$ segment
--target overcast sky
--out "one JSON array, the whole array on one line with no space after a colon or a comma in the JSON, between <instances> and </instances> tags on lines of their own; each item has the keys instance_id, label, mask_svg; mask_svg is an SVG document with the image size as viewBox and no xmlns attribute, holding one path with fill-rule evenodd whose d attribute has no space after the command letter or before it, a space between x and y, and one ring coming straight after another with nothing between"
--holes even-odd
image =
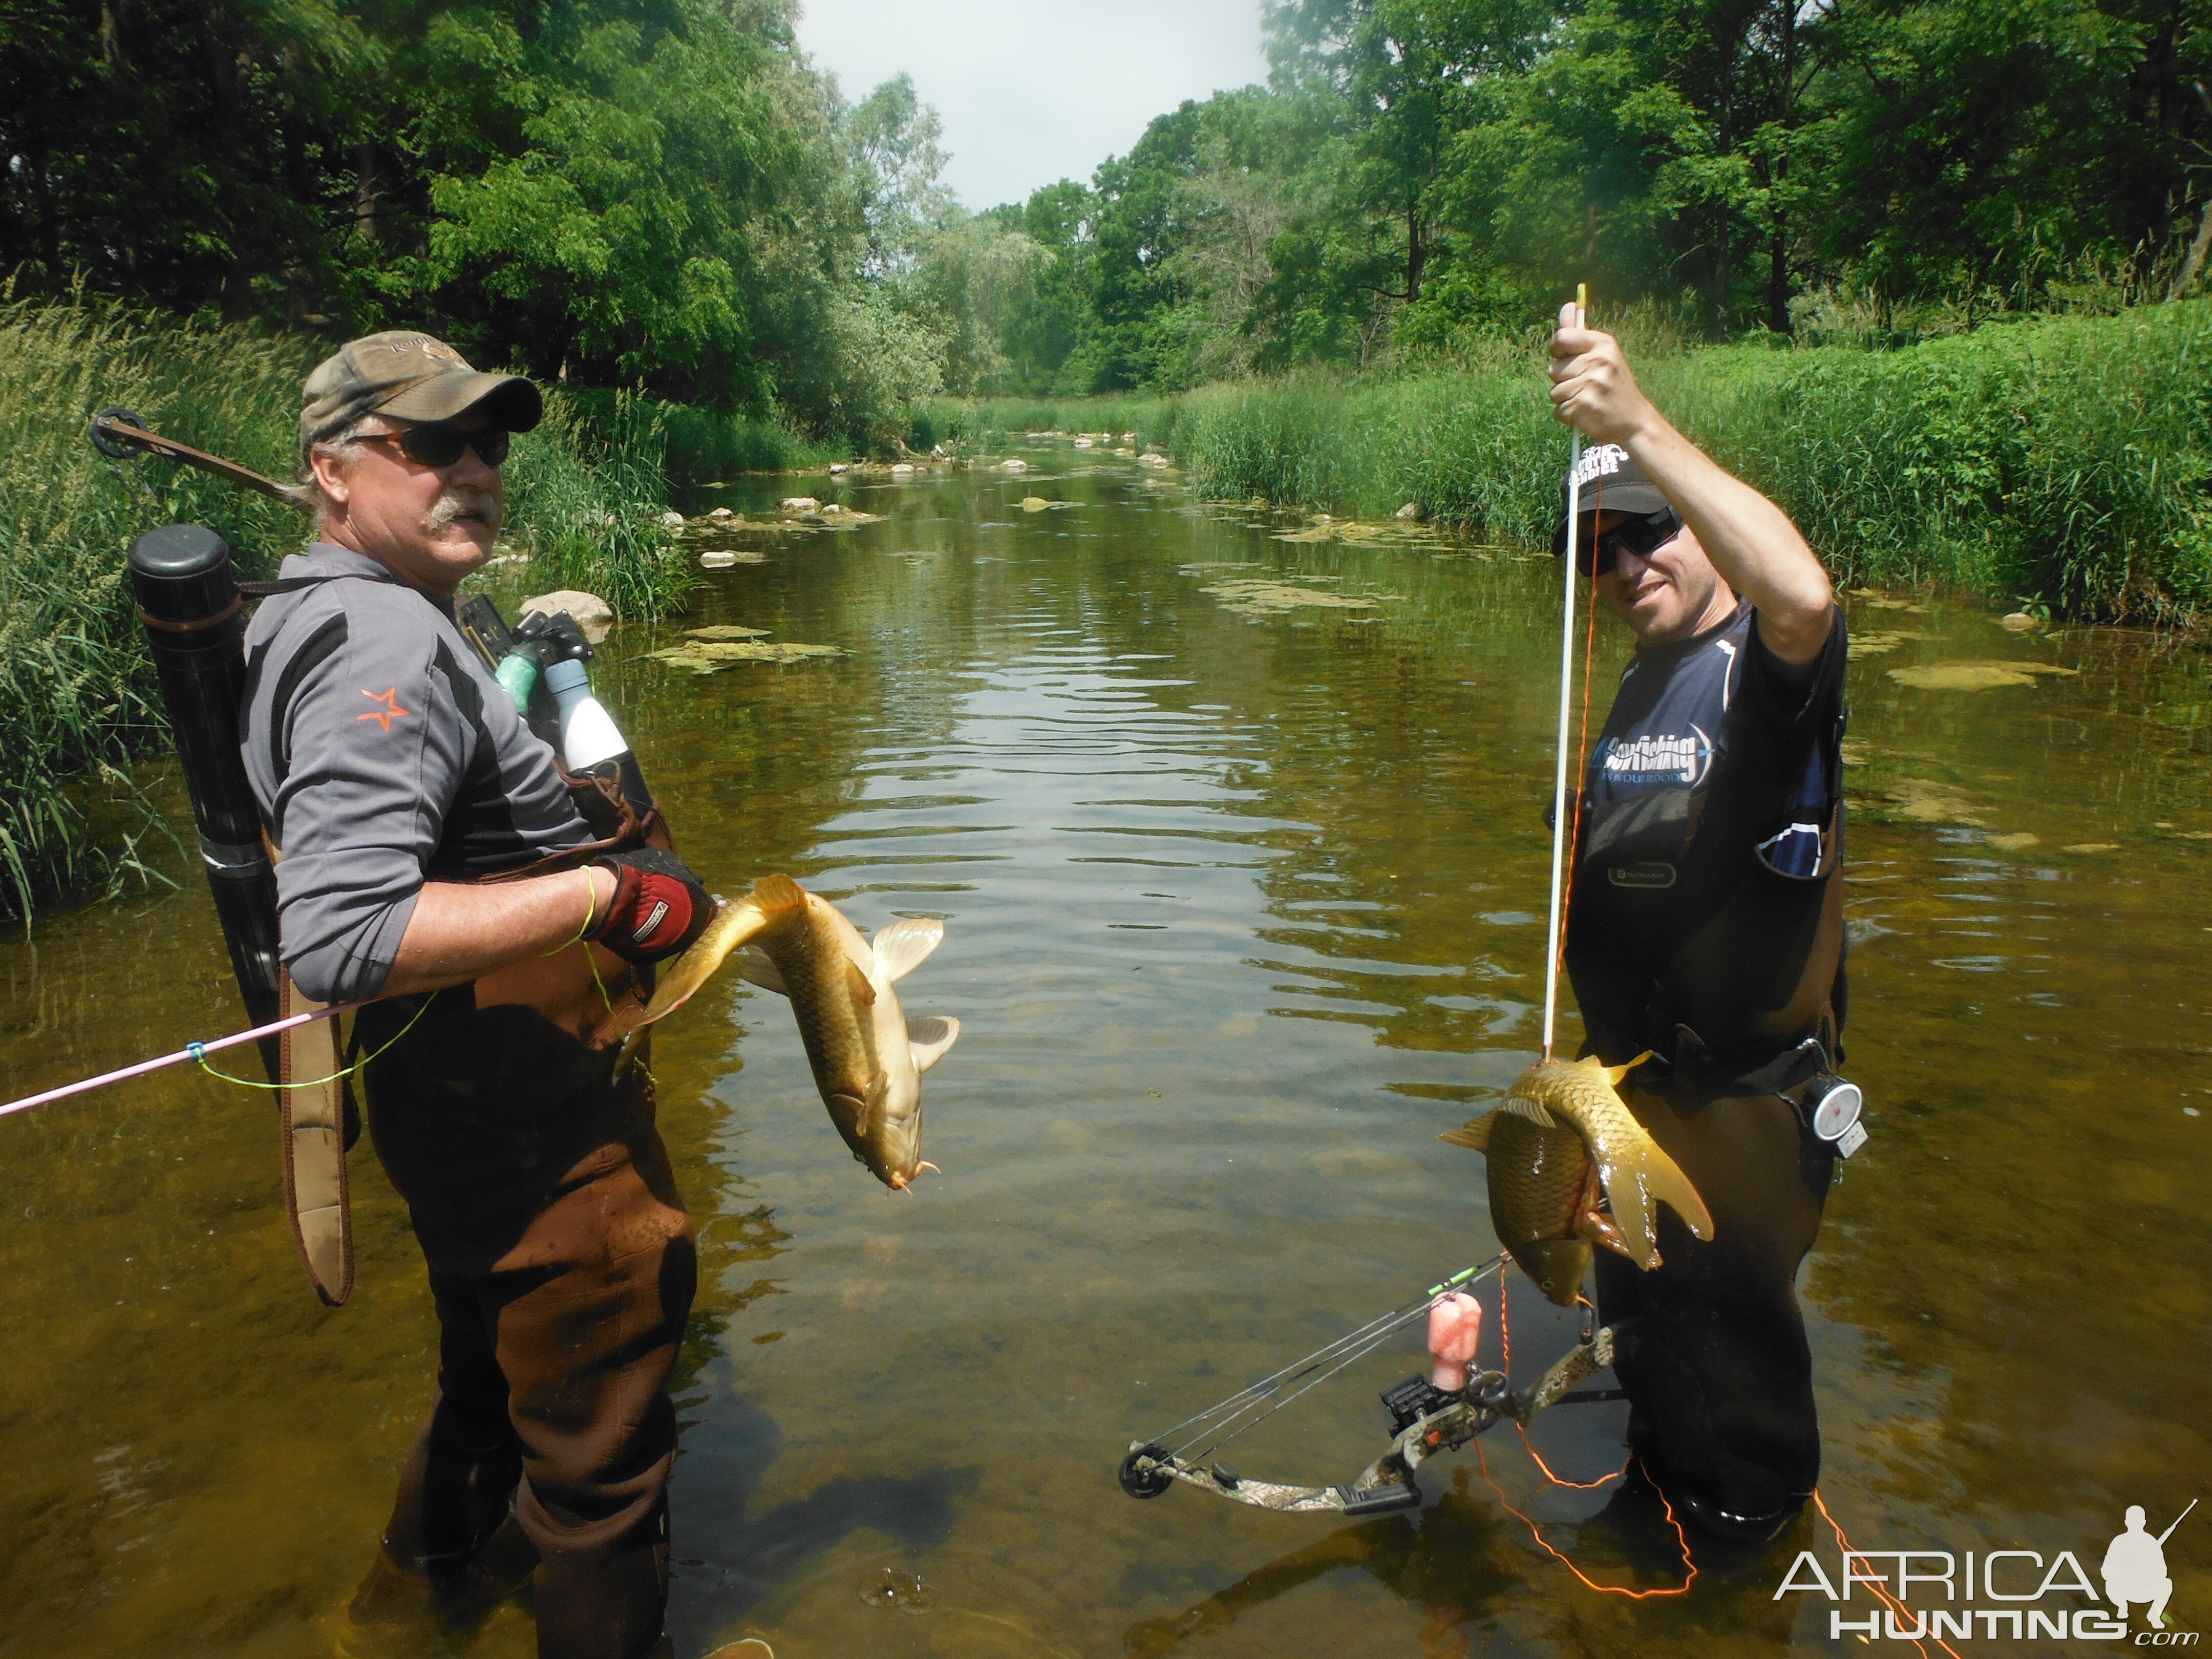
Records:
<instances>
[{"instance_id":1,"label":"overcast sky","mask_svg":"<svg viewBox=\"0 0 2212 1659\"><path fill-rule=\"evenodd\" d=\"M798 39L820 67L836 75L845 98L854 102L902 70L943 118L947 181L970 210L1025 198L1033 189L1066 176L1086 182L1100 161L1128 151L1152 118L1188 100L1265 79L1256 0L1115 0L1111 5L1043 0L805 0Z\"/></svg>"}]
</instances>

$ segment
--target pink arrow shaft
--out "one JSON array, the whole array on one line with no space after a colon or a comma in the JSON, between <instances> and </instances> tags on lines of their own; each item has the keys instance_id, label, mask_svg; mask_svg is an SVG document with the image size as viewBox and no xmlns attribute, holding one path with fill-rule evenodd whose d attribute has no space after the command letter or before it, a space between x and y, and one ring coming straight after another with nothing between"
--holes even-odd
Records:
<instances>
[{"instance_id":1,"label":"pink arrow shaft","mask_svg":"<svg viewBox=\"0 0 2212 1659\"><path fill-rule=\"evenodd\" d=\"M151 1073L170 1066L242 1045L367 1006L365 1002L353 1002L309 1012L205 1042L190 1044L181 1050L26 1097L0 1107L1 1117Z\"/></svg>"}]
</instances>

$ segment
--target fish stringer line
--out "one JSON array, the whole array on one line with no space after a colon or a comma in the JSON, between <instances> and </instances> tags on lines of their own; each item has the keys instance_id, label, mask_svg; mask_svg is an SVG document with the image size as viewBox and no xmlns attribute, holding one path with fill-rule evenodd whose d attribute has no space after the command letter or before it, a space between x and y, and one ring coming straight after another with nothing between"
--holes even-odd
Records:
<instances>
[{"instance_id":1,"label":"fish stringer line","mask_svg":"<svg viewBox=\"0 0 2212 1659\"><path fill-rule=\"evenodd\" d=\"M1848 1562L1856 1552L1838 1523L1830 1513L1816 1487L1812 1498L1820 1516L1832 1529L1848 1569ZM1888 1593L1885 1582L1879 1577L1870 1580L1862 1577L1856 1582L1870 1590L1886 1607L1893 1621L1898 1613L1909 1611L1900 1601ZM1956 1650L1938 1637L1927 1638L1952 1659L1962 1659ZM1898 1638L1911 1642L1923 1659L1928 1659L1928 1650L1919 1638L1905 1635ZM1928 1625L1923 1613L1917 1627L1924 1632ZM1901 1627L1893 1624L1893 1631Z\"/></svg>"},{"instance_id":2,"label":"fish stringer line","mask_svg":"<svg viewBox=\"0 0 2212 1659\"><path fill-rule=\"evenodd\" d=\"M1548 1481L1554 1486L1578 1491L1597 1490L1626 1474L1627 1465L1589 1483L1572 1481L1557 1474L1530 1441L1524 1424L1516 1420L1515 1427L1526 1450ZM1501 1272L1498 1283L1498 1323L1502 1351L1501 1371L1510 1378L1510 1352L1507 1276ZM1577 1301L1588 1307L1587 1299L1577 1296Z\"/></svg>"},{"instance_id":3,"label":"fish stringer line","mask_svg":"<svg viewBox=\"0 0 2212 1659\"><path fill-rule=\"evenodd\" d=\"M1670 1503L1653 1482L1653 1490L1659 1498L1668 1525L1674 1530L1681 1553L1686 1575L1680 1584L1640 1589L1601 1583L1584 1574L1573 1560L1550 1543L1534 1518L1515 1507L1491 1474L1479 1438L1474 1444L1482 1476L1506 1510L1527 1525L1538 1545L1588 1588L1599 1593L1613 1595L1632 1600L1672 1598L1687 1595L1699 1573L1684 1530Z\"/></svg>"},{"instance_id":4,"label":"fish stringer line","mask_svg":"<svg viewBox=\"0 0 2212 1659\"><path fill-rule=\"evenodd\" d=\"M240 1086L268 1091L282 1091L316 1087L350 1077L398 1044L414 1027L438 994L434 992L428 995L400 1030L373 1053L359 1056L337 1072L320 1079L277 1083L264 1083L217 1071L208 1060L204 1045L198 1042L188 1043L186 1052L209 1076Z\"/></svg>"}]
</instances>

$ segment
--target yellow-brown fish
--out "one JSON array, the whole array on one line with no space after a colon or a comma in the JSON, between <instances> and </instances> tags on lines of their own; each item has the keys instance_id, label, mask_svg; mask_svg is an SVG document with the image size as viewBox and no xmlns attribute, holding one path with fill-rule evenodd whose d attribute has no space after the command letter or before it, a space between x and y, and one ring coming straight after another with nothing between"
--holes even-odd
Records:
<instances>
[{"instance_id":1,"label":"yellow-brown fish","mask_svg":"<svg viewBox=\"0 0 2212 1659\"><path fill-rule=\"evenodd\" d=\"M836 908L782 874L757 881L750 896L764 920L739 957L741 972L749 981L789 998L820 1094L836 1128L857 1159L893 1190L909 1188L922 1164L920 1077L953 1044L960 1030L957 1020L934 1018L907 1021L891 985L926 957L943 939L943 923L934 919L905 920L879 929L872 944Z\"/></svg>"},{"instance_id":2,"label":"yellow-brown fish","mask_svg":"<svg viewBox=\"0 0 2212 1659\"><path fill-rule=\"evenodd\" d=\"M1691 1182L1623 1103L1615 1087L1648 1054L1622 1066L1607 1067L1595 1056L1575 1061L1542 1060L1516 1080L1501 1108L1439 1139L1485 1152L1492 1223L1500 1242L1554 1304L1570 1306L1577 1296L1595 1243L1611 1249L1648 1271L1658 1266L1656 1204L1665 1200L1701 1240L1713 1237L1711 1216ZM1609 1216L1597 1207L1601 1196L1611 1205Z\"/></svg>"}]
</instances>

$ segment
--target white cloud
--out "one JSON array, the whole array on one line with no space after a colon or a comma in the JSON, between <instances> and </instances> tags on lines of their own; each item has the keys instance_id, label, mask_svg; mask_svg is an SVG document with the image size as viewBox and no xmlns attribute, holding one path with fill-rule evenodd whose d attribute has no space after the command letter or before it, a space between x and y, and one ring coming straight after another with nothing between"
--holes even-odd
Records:
<instances>
[{"instance_id":1,"label":"white cloud","mask_svg":"<svg viewBox=\"0 0 2212 1659\"><path fill-rule=\"evenodd\" d=\"M947 181L971 210L1026 198L1031 190L1066 176L1085 181L1107 155L1127 153L1153 117L1189 100L1266 78L1256 0L1117 0L1111 5L1071 4L1065 0L805 0L798 40L822 69L834 72L849 101L903 70L944 118Z\"/></svg>"}]
</instances>

